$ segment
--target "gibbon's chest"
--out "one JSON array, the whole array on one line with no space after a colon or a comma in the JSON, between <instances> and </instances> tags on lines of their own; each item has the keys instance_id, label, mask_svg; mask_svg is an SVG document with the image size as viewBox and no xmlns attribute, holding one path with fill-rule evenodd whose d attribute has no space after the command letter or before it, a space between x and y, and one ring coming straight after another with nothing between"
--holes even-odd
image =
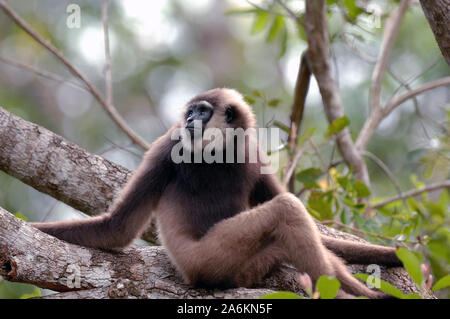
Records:
<instances>
[{"instance_id":1,"label":"gibbon's chest","mask_svg":"<svg viewBox=\"0 0 450 319\"><path fill-rule=\"evenodd\" d=\"M171 187L173 193L173 197L178 207L182 207L182 211L178 212L179 218L185 221L189 225L194 237L199 238L205 234L213 225L222 220L233 216L249 208L249 195L253 183L249 177L246 165L242 164L223 164L217 163L209 164L203 163L193 164L183 163L176 166L176 178Z\"/></svg>"}]
</instances>

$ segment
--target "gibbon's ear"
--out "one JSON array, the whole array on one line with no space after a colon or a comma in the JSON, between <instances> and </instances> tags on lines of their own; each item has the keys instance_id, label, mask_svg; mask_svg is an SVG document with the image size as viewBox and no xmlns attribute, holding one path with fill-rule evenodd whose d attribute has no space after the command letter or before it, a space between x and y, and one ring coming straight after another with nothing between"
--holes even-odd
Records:
<instances>
[{"instance_id":1,"label":"gibbon's ear","mask_svg":"<svg viewBox=\"0 0 450 319\"><path fill-rule=\"evenodd\" d=\"M229 123L236 117L236 112L233 107L229 106L228 106L225 112L225 114L226 122Z\"/></svg>"}]
</instances>

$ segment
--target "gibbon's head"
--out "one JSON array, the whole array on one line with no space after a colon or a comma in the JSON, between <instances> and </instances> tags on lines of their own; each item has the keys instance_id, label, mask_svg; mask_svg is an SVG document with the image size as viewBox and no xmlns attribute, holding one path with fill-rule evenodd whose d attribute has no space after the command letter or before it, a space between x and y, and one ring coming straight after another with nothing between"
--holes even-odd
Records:
<instances>
[{"instance_id":1,"label":"gibbon's head","mask_svg":"<svg viewBox=\"0 0 450 319\"><path fill-rule=\"evenodd\" d=\"M250 128L255 128L256 124L255 116L250 106L244 100L241 94L237 91L233 89L223 88L217 88L205 92L198 95L189 101L186 106L183 115L182 126L191 138L190 142L186 136L183 137L183 142L188 149L193 149L202 148L209 144L215 144L216 150L225 147L227 142L226 137L226 133L227 129L243 129L244 131ZM217 136L219 130L223 138L223 144ZM193 140L197 138L203 137L202 142Z\"/></svg>"}]
</instances>

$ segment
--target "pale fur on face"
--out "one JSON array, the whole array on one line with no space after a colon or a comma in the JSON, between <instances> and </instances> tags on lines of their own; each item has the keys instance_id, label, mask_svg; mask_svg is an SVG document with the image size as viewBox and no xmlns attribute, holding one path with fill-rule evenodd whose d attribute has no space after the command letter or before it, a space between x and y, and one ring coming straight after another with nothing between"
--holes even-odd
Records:
<instances>
[{"instance_id":1,"label":"pale fur on face","mask_svg":"<svg viewBox=\"0 0 450 319\"><path fill-rule=\"evenodd\" d=\"M213 105L214 112L211 118L208 122L203 133L200 138L194 138L193 140L189 138L190 134L182 133L182 142L185 149L190 152L195 152L202 151L206 146L210 149L217 151L223 151L233 141L226 135L226 130L230 128L242 128L244 129L256 127L256 119L250 106L245 101L242 95L237 90L226 88L219 88L207 91L199 95L193 99L187 104L186 109L192 102L204 101L211 104L207 99L215 99L217 105ZM226 121L226 117L225 113L227 106L232 106L240 118L234 123L228 124ZM241 127L245 124L246 127Z\"/></svg>"}]
</instances>

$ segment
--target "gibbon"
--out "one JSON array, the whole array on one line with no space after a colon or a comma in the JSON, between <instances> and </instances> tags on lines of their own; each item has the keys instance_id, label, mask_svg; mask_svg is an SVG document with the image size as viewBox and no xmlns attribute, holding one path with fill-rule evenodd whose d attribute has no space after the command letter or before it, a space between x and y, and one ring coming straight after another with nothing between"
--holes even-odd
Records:
<instances>
[{"instance_id":1,"label":"gibbon","mask_svg":"<svg viewBox=\"0 0 450 319\"><path fill-rule=\"evenodd\" d=\"M81 220L31 224L42 231L68 242L88 247L111 250L123 248L131 244L147 227L152 213L156 217L160 241L166 249L171 260L187 282L195 286L208 287L250 287L259 283L264 276L284 261L295 266L298 271L308 273L314 284L321 275L336 276L342 284L337 298L351 298L357 296L365 296L371 298L385 298L384 293L370 289L351 275L341 258L352 263L365 264L375 263L391 266L402 266L393 248L332 238L320 234L312 218L298 198L285 190L276 175L260 173L268 158L254 162L234 163L216 161L211 163L189 161L173 162L173 148L180 142L183 146L179 153L189 159L206 147L205 142L189 136L186 132L195 134L213 128L222 132L228 129L250 129L256 126L255 117L250 107L238 92L231 89L219 88L207 91L195 97L187 103L183 113L183 118L154 143L112 207L102 215ZM215 151L222 151L236 160L236 149L230 150L229 146L233 141L246 150L256 142L250 138L244 141L233 138L215 142ZM185 132L174 139L176 130Z\"/></svg>"}]
</instances>

